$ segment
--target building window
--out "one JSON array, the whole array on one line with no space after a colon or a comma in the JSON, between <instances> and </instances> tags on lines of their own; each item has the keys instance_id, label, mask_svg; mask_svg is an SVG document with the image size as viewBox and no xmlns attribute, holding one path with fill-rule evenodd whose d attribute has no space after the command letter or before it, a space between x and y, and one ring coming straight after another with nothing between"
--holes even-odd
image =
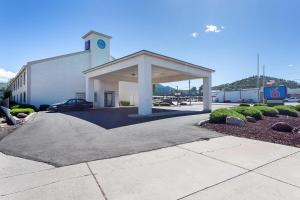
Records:
<instances>
[{"instance_id":1,"label":"building window","mask_svg":"<svg viewBox=\"0 0 300 200\"><path fill-rule=\"evenodd\" d=\"M20 77L20 87L22 87L22 74Z\"/></svg>"},{"instance_id":2,"label":"building window","mask_svg":"<svg viewBox=\"0 0 300 200\"><path fill-rule=\"evenodd\" d=\"M23 95L23 102L26 103L26 92L24 92Z\"/></svg>"},{"instance_id":3,"label":"building window","mask_svg":"<svg viewBox=\"0 0 300 200\"><path fill-rule=\"evenodd\" d=\"M17 102L19 102L18 95L17 93L16 103Z\"/></svg>"},{"instance_id":4,"label":"building window","mask_svg":"<svg viewBox=\"0 0 300 200\"><path fill-rule=\"evenodd\" d=\"M26 78L25 73L26 75L25 71L23 76L24 86L26 81Z\"/></svg>"},{"instance_id":5,"label":"building window","mask_svg":"<svg viewBox=\"0 0 300 200\"><path fill-rule=\"evenodd\" d=\"M94 92L94 102L97 102L97 98L98 100L97 96L97 92Z\"/></svg>"}]
</instances>

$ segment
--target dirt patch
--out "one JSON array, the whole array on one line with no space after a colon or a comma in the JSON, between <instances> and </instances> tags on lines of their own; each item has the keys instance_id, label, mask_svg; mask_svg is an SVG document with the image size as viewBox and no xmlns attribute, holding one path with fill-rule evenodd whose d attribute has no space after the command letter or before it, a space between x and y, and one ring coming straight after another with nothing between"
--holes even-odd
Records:
<instances>
[{"instance_id":1,"label":"dirt patch","mask_svg":"<svg viewBox=\"0 0 300 200\"><path fill-rule=\"evenodd\" d=\"M291 125L295 127L300 127L300 117L278 116L280 117L264 117L263 120L260 120L255 123L246 122L246 126L242 127L233 126L224 124L217 124L207 123L202 126L203 127L222 133L235 136L242 137L275 143L287 145L291 146L300 147L300 133L291 133L275 131L271 129L272 125L277 122L286 122Z\"/></svg>"}]
</instances>

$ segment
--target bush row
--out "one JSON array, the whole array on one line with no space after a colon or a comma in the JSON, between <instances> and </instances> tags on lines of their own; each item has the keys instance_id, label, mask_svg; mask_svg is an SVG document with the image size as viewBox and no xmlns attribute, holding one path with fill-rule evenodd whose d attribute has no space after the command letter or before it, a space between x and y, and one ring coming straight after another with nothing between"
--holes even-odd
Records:
<instances>
[{"instance_id":1,"label":"bush row","mask_svg":"<svg viewBox=\"0 0 300 200\"><path fill-rule=\"evenodd\" d=\"M262 112L257 109L254 107L236 106L238 107L234 107L231 109L245 116L249 116L255 118L257 120L259 120L263 118L263 116Z\"/></svg>"},{"instance_id":2,"label":"bush row","mask_svg":"<svg viewBox=\"0 0 300 200\"><path fill-rule=\"evenodd\" d=\"M10 111L11 115L16 116L17 116L18 113L23 113L27 114L27 115L32 113L36 111L35 110L31 108L15 108Z\"/></svg>"},{"instance_id":3,"label":"bush row","mask_svg":"<svg viewBox=\"0 0 300 200\"><path fill-rule=\"evenodd\" d=\"M243 120L247 120L244 118L247 116L253 117L257 120L259 120L263 118L263 116L267 116L274 117L278 115L278 114L283 115L291 116L294 117L298 117L298 112L296 111L300 111L300 104L295 106L280 105L272 107L267 106L263 105L259 105L252 107L245 105L241 105L236 107L230 108L224 108L218 109L214 111L210 114L210 122L215 123L225 123L226 121L226 117L231 116L239 118Z\"/></svg>"},{"instance_id":4,"label":"bush row","mask_svg":"<svg viewBox=\"0 0 300 200\"><path fill-rule=\"evenodd\" d=\"M128 101L121 101L118 103L122 106L130 106L130 102Z\"/></svg>"},{"instance_id":5,"label":"bush row","mask_svg":"<svg viewBox=\"0 0 300 200\"><path fill-rule=\"evenodd\" d=\"M298 113L296 109L294 107L283 105L277 105L279 106L274 106L274 108L278 110L279 114L284 115L296 117L298 117Z\"/></svg>"},{"instance_id":6,"label":"bush row","mask_svg":"<svg viewBox=\"0 0 300 200\"><path fill-rule=\"evenodd\" d=\"M231 109L223 108L213 111L210 115L210 122L213 123L225 123L227 117L236 117L244 121L246 121L246 120L245 116Z\"/></svg>"}]
</instances>

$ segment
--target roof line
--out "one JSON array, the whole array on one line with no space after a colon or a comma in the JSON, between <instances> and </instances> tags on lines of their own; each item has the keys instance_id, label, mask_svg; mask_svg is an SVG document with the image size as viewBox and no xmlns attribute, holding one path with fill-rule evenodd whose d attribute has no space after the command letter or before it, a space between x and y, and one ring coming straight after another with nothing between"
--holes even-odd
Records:
<instances>
[{"instance_id":1,"label":"roof line","mask_svg":"<svg viewBox=\"0 0 300 200\"><path fill-rule=\"evenodd\" d=\"M83 34L82 39L84 39L90 35L90 34L94 34L100 36L105 37L109 39L113 38L112 37L108 35L98 32L97 32L93 30L90 31L84 35Z\"/></svg>"},{"instance_id":2,"label":"roof line","mask_svg":"<svg viewBox=\"0 0 300 200\"><path fill-rule=\"evenodd\" d=\"M142 50L137 52L136 52L123 57L117 59L103 64L83 71L85 74L91 71L105 67L111 65L111 64L120 62L129 58L137 56L142 54L146 54L150 55L164 58L172 61L175 62L199 69L208 70L206 71L214 72L215 70L201 66L197 65L184 61L167 56L153 52L146 50Z\"/></svg>"},{"instance_id":3,"label":"roof line","mask_svg":"<svg viewBox=\"0 0 300 200\"><path fill-rule=\"evenodd\" d=\"M67 57L79 54L82 54L88 52L88 50L83 50L85 51L81 51L67 54L56 56L42 59L33 61L27 62L27 65L35 64L48 61L51 60L59 59L60 58Z\"/></svg>"}]
</instances>

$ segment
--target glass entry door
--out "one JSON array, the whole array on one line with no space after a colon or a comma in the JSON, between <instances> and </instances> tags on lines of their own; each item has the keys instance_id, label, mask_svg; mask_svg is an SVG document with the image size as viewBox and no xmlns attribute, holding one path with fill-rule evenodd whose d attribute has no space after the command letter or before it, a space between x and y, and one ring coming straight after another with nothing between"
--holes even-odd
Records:
<instances>
[{"instance_id":1,"label":"glass entry door","mask_svg":"<svg viewBox=\"0 0 300 200\"><path fill-rule=\"evenodd\" d=\"M113 92L105 92L105 107L113 107Z\"/></svg>"}]
</instances>

